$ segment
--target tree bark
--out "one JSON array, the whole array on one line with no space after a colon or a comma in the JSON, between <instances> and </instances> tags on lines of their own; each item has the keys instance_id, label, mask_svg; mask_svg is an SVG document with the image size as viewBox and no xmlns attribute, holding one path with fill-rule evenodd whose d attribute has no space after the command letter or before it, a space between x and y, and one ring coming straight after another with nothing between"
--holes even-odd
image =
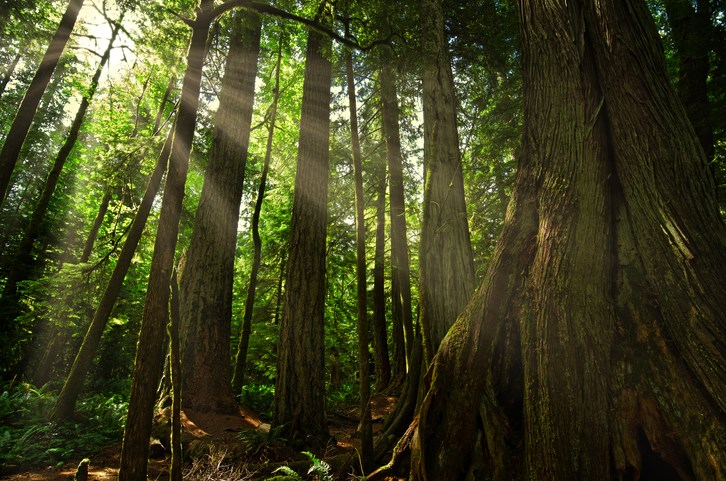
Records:
<instances>
[{"instance_id":1,"label":"tree bark","mask_svg":"<svg viewBox=\"0 0 726 481\"><path fill-rule=\"evenodd\" d=\"M277 374L273 425L281 427L289 440L308 445L324 445L329 437L325 416L324 347L325 272L329 162L329 135L331 64L329 58L332 43L329 38L311 29L308 35L296 175L284 299L277 354ZM324 1L320 9L328 9Z\"/></svg>"},{"instance_id":2,"label":"tree bark","mask_svg":"<svg viewBox=\"0 0 726 481\"><path fill-rule=\"evenodd\" d=\"M470 475L495 480L527 479L548 480L699 480L724 479L726 427L723 418L726 395L725 313L726 284L721 266L726 264L726 230L720 219L702 149L668 80L655 26L642 0L573 1L520 0L518 4L523 47L525 130L517 177L501 237L481 287L438 349L412 447L412 479L463 479Z\"/></svg>"},{"instance_id":3,"label":"tree bark","mask_svg":"<svg viewBox=\"0 0 726 481\"><path fill-rule=\"evenodd\" d=\"M174 130L174 138L169 161L169 167L161 209L141 327L134 366L131 393L122 449L118 481L146 481L148 451L156 389L163 358L164 327L168 318L169 286L172 271L186 177L198 106L203 63L206 55L207 39L212 18L210 14L213 4L213 0L201 0L195 21L191 22L192 33L187 60L187 67L182 85L181 101Z\"/></svg>"},{"instance_id":4,"label":"tree bark","mask_svg":"<svg viewBox=\"0 0 726 481\"><path fill-rule=\"evenodd\" d=\"M424 192L423 215L419 260L420 264L420 317L424 334L425 360L429 363L445 334L469 300L475 288L475 272L469 234L463 184L463 178L456 120L456 104L451 66L444 29L444 12L441 0L425 0L422 4L423 9L422 22L424 145Z\"/></svg>"},{"instance_id":5,"label":"tree bark","mask_svg":"<svg viewBox=\"0 0 726 481\"><path fill-rule=\"evenodd\" d=\"M253 110L254 88L259 52L261 22L259 15L253 12L239 11L232 37L220 95L220 102L202 193L196 214L194 231L187 253L186 265L180 279L181 314L185 332L183 351L184 407L200 411L234 413L238 408L231 385L230 346L234 260L237 237L237 229Z\"/></svg>"},{"instance_id":6,"label":"tree bark","mask_svg":"<svg viewBox=\"0 0 726 481\"><path fill-rule=\"evenodd\" d=\"M173 270L171 284L170 313L168 329L170 360L170 370L172 403L170 440L172 457L170 465L169 477L171 481L183 481L183 456L181 438L182 431L181 420L182 388L181 376L182 372L180 345L180 335L179 331L180 315L179 290L176 270Z\"/></svg>"},{"instance_id":7,"label":"tree bark","mask_svg":"<svg viewBox=\"0 0 726 481\"><path fill-rule=\"evenodd\" d=\"M138 209L135 215L123 246L103 295L95 312L72 366L59 395L52 416L56 420L66 419L73 415L76 403L82 389L84 380L93 361L109 318L122 287L125 276L131 264L135 252L142 235L155 198L160 186L168 161L171 151L174 132L173 127L168 134L149 180ZM169 83L168 89L173 88L173 82ZM159 110L164 111L163 102Z\"/></svg>"},{"instance_id":8,"label":"tree bark","mask_svg":"<svg viewBox=\"0 0 726 481\"><path fill-rule=\"evenodd\" d=\"M709 55L712 49L713 37L713 28L711 24L711 9L707 5L708 1L697 1L697 10L690 1L664 0L665 6L679 65L678 94L684 106L709 163L714 159L714 132L707 84L710 68Z\"/></svg>"},{"instance_id":9,"label":"tree bark","mask_svg":"<svg viewBox=\"0 0 726 481\"><path fill-rule=\"evenodd\" d=\"M357 108L352 53L347 49L345 56L350 122L355 192L356 258L357 290L357 322L359 369L359 399L360 419L357 431L360 441L360 450L359 455L362 467L366 471L372 466L373 446L372 424L371 420L369 359L368 344L367 281L366 264L365 225L362 168L361 149L358 129Z\"/></svg>"},{"instance_id":10,"label":"tree bark","mask_svg":"<svg viewBox=\"0 0 726 481\"><path fill-rule=\"evenodd\" d=\"M8 192L11 176L18 159L21 149L29 130L39 104L69 38L84 0L70 0L67 8L39 66L18 109L17 113L9 130L4 144L0 153L0 208L3 203Z\"/></svg>"},{"instance_id":11,"label":"tree bark","mask_svg":"<svg viewBox=\"0 0 726 481\"><path fill-rule=\"evenodd\" d=\"M392 278L396 289L392 289L394 321L394 326L400 322L403 330L405 345L405 362L410 361L414 336L410 277L409 250L407 236L403 174L403 164L400 141L398 100L391 56L390 52L384 51L382 55L379 73L380 91L382 106L382 128L385 141L389 176L390 215L391 221L391 244ZM401 353L394 352L394 379L399 379L393 384L401 384L401 375L405 373L405 364L401 366Z\"/></svg>"},{"instance_id":12,"label":"tree bark","mask_svg":"<svg viewBox=\"0 0 726 481\"><path fill-rule=\"evenodd\" d=\"M373 292L373 310L372 325L375 360L375 369L376 391L381 393L388 387L391 380L391 367L389 357L386 318L385 281L385 235L386 193L387 179L384 163L380 167L380 178L377 193L378 197L376 203L376 220L375 254L373 274L374 279Z\"/></svg>"},{"instance_id":13,"label":"tree bark","mask_svg":"<svg viewBox=\"0 0 726 481\"><path fill-rule=\"evenodd\" d=\"M261 255L262 245L259 233L259 224L262 206L264 199L267 179L271 158L280 88L280 68L282 57L282 37L278 42L277 60L275 74L275 83L273 89L273 101L270 108L268 132L265 155L258 193L252 218L252 230L254 254L246 300L243 321L235 359L235 364L232 381L232 390L235 395L240 393L243 385L246 366L246 360L251 332L251 328L254 306L255 293L258 281L258 275L261 263Z\"/></svg>"}]
</instances>

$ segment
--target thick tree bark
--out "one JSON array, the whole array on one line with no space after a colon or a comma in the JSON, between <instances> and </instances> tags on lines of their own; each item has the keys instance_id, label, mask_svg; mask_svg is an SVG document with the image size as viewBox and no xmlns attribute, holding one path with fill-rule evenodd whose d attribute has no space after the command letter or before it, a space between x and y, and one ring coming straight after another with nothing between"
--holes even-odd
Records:
<instances>
[{"instance_id":1,"label":"thick tree bark","mask_svg":"<svg viewBox=\"0 0 726 481\"><path fill-rule=\"evenodd\" d=\"M469 234L456 120L456 104L453 80L444 27L445 19L441 0L424 0L422 6L423 72L424 155L424 193L423 216L419 259L420 265L420 317L423 328L426 363L431 360L445 334L469 300L475 288L475 272Z\"/></svg>"},{"instance_id":2,"label":"thick tree bark","mask_svg":"<svg viewBox=\"0 0 726 481\"><path fill-rule=\"evenodd\" d=\"M160 186L168 161L171 151L174 132L173 127L168 134L149 180L145 191L103 295L94 314L83 341L58 397L52 417L56 420L65 419L73 415L76 403L83 386L84 380L95 356L104 331L122 287L125 276L131 264L135 252L144 230L155 198ZM168 91L173 87L173 82L169 82ZM165 110L163 102L159 111Z\"/></svg>"},{"instance_id":3,"label":"thick tree bark","mask_svg":"<svg viewBox=\"0 0 726 481\"><path fill-rule=\"evenodd\" d=\"M146 481L148 451L156 389L163 358L164 329L168 316L169 290L189 159L197 113L203 64L210 25L213 19L210 14L213 4L213 0L202 0L195 20L191 22L192 34L187 59L187 66L182 86L180 107L174 129L174 138L169 161L169 171L166 180L146 297L133 374L133 378L119 471L119 481Z\"/></svg>"},{"instance_id":4,"label":"thick tree bark","mask_svg":"<svg viewBox=\"0 0 726 481\"><path fill-rule=\"evenodd\" d=\"M254 249L253 260L245 305L245 309L240 336L238 343L232 380L232 389L235 395L239 394L244 384L244 378L246 367L246 360L250 337L254 306L255 294L258 281L258 275L261 263L261 257L262 245L259 233L259 224L262 206L264 200L267 180L271 158L280 88L280 68L282 57L282 37L278 43L277 59L275 71L275 81L273 89L273 101L270 108L268 132L265 155L257 197L251 223Z\"/></svg>"},{"instance_id":5,"label":"thick tree bark","mask_svg":"<svg viewBox=\"0 0 726 481\"><path fill-rule=\"evenodd\" d=\"M324 321L328 178L329 174L329 135L331 64L329 58L332 43L329 38L311 29L308 35L296 175L284 300L277 354L277 374L273 425L281 427L290 440L309 445L323 445L329 439L325 411Z\"/></svg>"},{"instance_id":6,"label":"thick tree bark","mask_svg":"<svg viewBox=\"0 0 726 481\"><path fill-rule=\"evenodd\" d=\"M253 109L254 88L259 52L261 22L259 15L253 12L240 11L232 38L220 95L220 103L202 193L196 214L194 231L187 253L186 265L180 279L181 314L185 332L183 351L184 407L207 412L235 412L237 405L231 386L230 345L234 262L239 214Z\"/></svg>"},{"instance_id":7,"label":"thick tree bark","mask_svg":"<svg viewBox=\"0 0 726 481\"><path fill-rule=\"evenodd\" d=\"M357 322L359 369L359 398L360 420L357 430L360 441L360 450L359 455L363 469L366 471L372 466L373 446L370 397L370 377L369 370L367 294L367 285L364 205L361 150L358 128L357 109L352 53L348 49L345 55L347 86L348 92L351 138L355 191L356 258L357 290Z\"/></svg>"},{"instance_id":8,"label":"thick tree bark","mask_svg":"<svg viewBox=\"0 0 726 481\"><path fill-rule=\"evenodd\" d=\"M516 182L503 230L482 285L441 346L436 357L413 444L412 478L444 480L476 476L496 480L526 479L549 480L700 480L725 479L726 429L723 416L726 398L725 310L726 284L721 266L726 265L726 230L720 219L702 149L668 80L656 31L645 4L640 0L570 1L519 0L525 93L525 133Z\"/></svg>"},{"instance_id":9,"label":"thick tree bark","mask_svg":"<svg viewBox=\"0 0 726 481\"><path fill-rule=\"evenodd\" d=\"M6 140L0 152L0 208L3 203L8 192L11 176L18 159L19 154L43 95L69 38L77 19L84 0L71 0L49 45L38 69L28 88L6 137Z\"/></svg>"}]
</instances>

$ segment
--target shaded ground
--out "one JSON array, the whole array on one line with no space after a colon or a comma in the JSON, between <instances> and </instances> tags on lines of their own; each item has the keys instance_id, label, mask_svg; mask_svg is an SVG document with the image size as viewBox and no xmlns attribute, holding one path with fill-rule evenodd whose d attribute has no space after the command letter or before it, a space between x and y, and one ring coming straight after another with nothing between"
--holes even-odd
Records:
<instances>
[{"instance_id":1,"label":"shaded ground","mask_svg":"<svg viewBox=\"0 0 726 481\"><path fill-rule=\"evenodd\" d=\"M191 411L182 413L183 439L187 454L199 459L216 457L218 460L221 452L229 460L234 460L239 464L245 462L252 466L262 466L268 463L303 461L308 459L269 432L270 428L256 412L241 406L238 415L224 415L209 413L198 413ZM353 406L329 413L328 426L337 443L328 447L319 457L333 456L353 451L358 415L357 407ZM0 473L0 479L12 481L69 481L81 459L73 459L61 467L35 467L15 473ZM152 455L148 467L148 478L154 480L167 479L170 457L164 448L168 413L162 412L156 417L154 432L161 442L152 447ZM121 444L104 449L90 459L88 481L113 480L117 478ZM394 409L396 398L380 394L371 398L374 434L381 429L383 418Z\"/></svg>"}]
</instances>

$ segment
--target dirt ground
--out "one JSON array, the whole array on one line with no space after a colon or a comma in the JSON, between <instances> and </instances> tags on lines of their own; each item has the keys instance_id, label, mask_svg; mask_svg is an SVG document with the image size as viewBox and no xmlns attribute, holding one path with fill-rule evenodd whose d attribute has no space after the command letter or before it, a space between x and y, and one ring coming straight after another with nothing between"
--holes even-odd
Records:
<instances>
[{"instance_id":1,"label":"dirt ground","mask_svg":"<svg viewBox=\"0 0 726 481\"><path fill-rule=\"evenodd\" d=\"M263 433L269 430L269 425L264 422L257 413L242 406L239 410L239 415L224 415L208 413L182 412L183 438L187 446L202 446L205 450L211 445L234 455L246 446L239 439L240 434L246 431ZM328 423L330 432L337 442L337 446L331 446L323 455L332 455L350 452L354 449L355 436L358 414L357 407L351 406L328 414ZM36 467L12 473L0 473L0 480L17 481L69 481L74 474L80 459L69 460L63 467ZM88 481L101 481L117 479L121 448L119 444L104 449L90 459ZM397 398L379 394L371 398L374 435L381 428L384 417L393 410ZM256 462L295 461L305 458L296 451L279 443L256 455ZM163 480L168 478L170 455L160 449L158 454L149 459L148 470L148 480ZM155 423L155 433L167 414L161 412L157 416Z\"/></svg>"}]
</instances>

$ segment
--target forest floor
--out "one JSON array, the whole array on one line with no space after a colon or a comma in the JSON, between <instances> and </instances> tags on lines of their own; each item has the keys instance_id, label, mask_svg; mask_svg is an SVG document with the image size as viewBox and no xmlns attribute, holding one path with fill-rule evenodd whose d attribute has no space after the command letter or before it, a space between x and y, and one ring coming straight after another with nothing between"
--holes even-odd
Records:
<instances>
[{"instance_id":1,"label":"forest floor","mask_svg":"<svg viewBox=\"0 0 726 481\"><path fill-rule=\"evenodd\" d=\"M241 405L238 415L231 415L208 413L182 412L183 442L186 446L187 462L185 466L185 479L230 479L238 475L209 472L223 464L239 473L239 480L263 479L270 472L269 467L288 463L309 461L307 457L286 445L282 440L275 437L274 431L270 434L270 425L255 412ZM345 406L328 414L328 427L337 444L331 444L323 451L314 453L319 458L324 459L353 452L359 411L357 406ZM17 481L68 481L72 479L80 459L71 459L62 466L32 467L13 473L0 473L0 480ZM104 449L90 458L88 481L109 481L117 479L121 448L121 443ZM158 443L152 443L148 469L148 480L167 480L170 461L170 454ZM395 408L396 398L381 393L371 397L374 436L381 429L385 416ZM168 429L168 412L158 412L154 425L154 433L158 435ZM195 460L194 464L190 464L188 454ZM189 476L190 471L196 471L196 476Z\"/></svg>"}]
</instances>

